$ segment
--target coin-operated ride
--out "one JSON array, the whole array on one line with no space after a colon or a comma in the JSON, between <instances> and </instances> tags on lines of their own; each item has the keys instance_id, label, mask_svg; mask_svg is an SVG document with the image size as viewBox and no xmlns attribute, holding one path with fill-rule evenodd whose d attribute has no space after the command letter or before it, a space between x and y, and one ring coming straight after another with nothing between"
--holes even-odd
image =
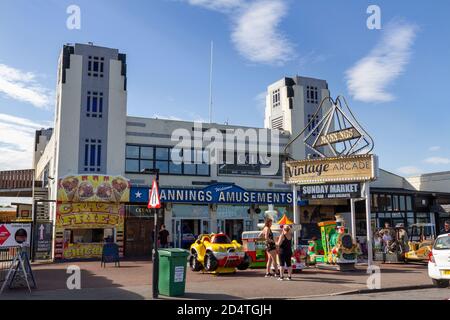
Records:
<instances>
[{"instance_id":1,"label":"coin-operated ride","mask_svg":"<svg viewBox=\"0 0 450 320\"><path fill-rule=\"evenodd\" d=\"M435 228L434 224L430 223L418 223L410 225L409 230L409 240L408 244L409 248L409 251L405 253L405 262L413 261L418 262L428 262L429 256L434 242Z\"/></svg>"},{"instance_id":2,"label":"coin-operated ride","mask_svg":"<svg viewBox=\"0 0 450 320\"><path fill-rule=\"evenodd\" d=\"M375 232L374 237L374 244L375 242L374 251L375 255L374 256L374 261L383 261L383 263L403 263L406 261L405 258L409 251L408 237L408 233L403 224L397 224L394 228L390 227L385 227Z\"/></svg>"},{"instance_id":3,"label":"coin-operated ride","mask_svg":"<svg viewBox=\"0 0 450 320\"><path fill-rule=\"evenodd\" d=\"M344 271L347 270L353 270L357 261L357 257L361 254L361 250L359 246L348 232L343 219L341 215L336 215L336 221L326 221L318 223L321 231L321 239L311 240L309 243L308 249L309 263L314 264L319 267L325 265L332 266L336 266L338 270Z\"/></svg>"},{"instance_id":4,"label":"coin-operated ride","mask_svg":"<svg viewBox=\"0 0 450 320\"><path fill-rule=\"evenodd\" d=\"M189 262L191 270L197 272L203 270L207 272L216 274L227 273L233 273L237 270L246 270L250 264L249 256L244 251L242 245L235 240L231 241L227 235L222 233L216 234L206 234L200 235L196 241L191 245Z\"/></svg>"}]
</instances>

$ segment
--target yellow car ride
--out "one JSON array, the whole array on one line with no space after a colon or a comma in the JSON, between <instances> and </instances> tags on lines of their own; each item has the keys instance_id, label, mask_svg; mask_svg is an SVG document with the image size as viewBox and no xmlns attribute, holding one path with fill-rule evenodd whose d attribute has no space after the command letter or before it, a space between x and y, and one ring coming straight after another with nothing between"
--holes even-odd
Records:
<instances>
[{"instance_id":1,"label":"yellow car ride","mask_svg":"<svg viewBox=\"0 0 450 320\"><path fill-rule=\"evenodd\" d=\"M227 235L222 233L216 234L200 235L196 241L191 245L189 262L191 270L197 272L203 269L208 272L215 273L233 273L237 270L246 270L250 264L249 256L244 251L242 245L235 240L231 241Z\"/></svg>"},{"instance_id":2,"label":"yellow car ride","mask_svg":"<svg viewBox=\"0 0 450 320\"><path fill-rule=\"evenodd\" d=\"M405 253L405 262L411 261L420 262L427 262L434 242L435 226L430 223L417 223L411 225L410 228L409 251Z\"/></svg>"}]
</instances>

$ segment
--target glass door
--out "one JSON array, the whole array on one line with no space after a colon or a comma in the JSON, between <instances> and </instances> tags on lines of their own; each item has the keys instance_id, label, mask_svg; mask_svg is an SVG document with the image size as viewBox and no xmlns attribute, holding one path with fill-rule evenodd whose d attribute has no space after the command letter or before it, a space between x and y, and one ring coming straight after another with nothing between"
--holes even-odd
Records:
<instances>
[{"instance_id":1,"label":"glass door","mask_svg":"<svg viewBox=\"0 0 450 320\"><path fill-rule=\"evenodd\" d=\"M209 234L211 233L210 226L210 221L205 219L203 219L201 223L202 223L201 228L201 234Z\"/></svg>"},{"instance_id":2,"label":"glass door","mask_svg":"<svg viewBox=\"0 0 450 320\"><path fill-rule=\"evenodd\" d=\"M181 219L173 219L172 227L173 243L173 247L176 248L181 248L181 240L182 236L181 229Z\"/></svg>"},{"instance_id":3,"label":"glass door","mask_svg":"<svg viewBox=\"0 0 450 320\"><path fill-rule=\"evenodd\" d=\"M217 233L225 233L225 220L221 219L217 220Z\"/></svg>"}]
</instances>

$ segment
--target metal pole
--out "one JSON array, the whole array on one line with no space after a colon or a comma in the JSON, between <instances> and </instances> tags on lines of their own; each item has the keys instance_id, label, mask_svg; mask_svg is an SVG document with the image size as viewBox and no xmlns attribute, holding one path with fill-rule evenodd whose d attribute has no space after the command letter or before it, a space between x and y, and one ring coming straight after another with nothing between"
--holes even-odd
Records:
<instances>
[{"instance_id":1,"label":"metal pole","mask_svg":"<svg viewBox=\"0 0 450 320\"><path fill-rule=\"evenodd\" d=\"M153 262L153 270L152 287L153 299L157 299L159 295L159 266L158 243L158 213L159 209L154 209L154 239ZM156 183L159 191L159 170L157 170L156 173Z\"/></svg>"},{"instance_id":2,"label":"metal pole","mask_svg":"<svg viewBox=\"0 0 450 320\"><path fill-rule=\"evenodd\" d=\"M297 199L297 188L296 184L293 184L293 201L292 199L293 205L293 210L294 224L299 224L299 220L298 209L297 204L298 206ZM294 248L297 248L298 246L298 231L294 231Z\"/></svg>"},{"instance_id":3,"label":"metal pole","mask_svg":"<svg viewBox=\"0 0 450 320\"><path fill-rule=\"evenodd\" d=\"M209 123L212 123L212 112L213 98L212 94L213 70L213 60L214 44L212 40L211 42L211 49L210 72L210 84L209 91L210 89L209 100Z\"/></svg>"},{"instance_id":4,"label":"metal pole","mask_svg":"<svg viewBox=\"0 0 450 320\"><path fill-rule=\"evenodd\" d=\"M372 266L373 262L372 238L371 221L371 201L370 188L370 184L369 182L365 182L365 186L366 206L366 220L367 228L366 226L367 232L367 238L368 260L368 267Z\"/></svg>"},{"instance_id":5,"label":"metal pole","mask_svg":"<svg viewBox=\"0 0 450 320\"><path fill-rule=\"evenodd\" d=\"M355 199L350 199L351 215L351 227L352 231L351 232L353 240L356 241L356 231L355 210Z\"/></svg>"}]
</instances>

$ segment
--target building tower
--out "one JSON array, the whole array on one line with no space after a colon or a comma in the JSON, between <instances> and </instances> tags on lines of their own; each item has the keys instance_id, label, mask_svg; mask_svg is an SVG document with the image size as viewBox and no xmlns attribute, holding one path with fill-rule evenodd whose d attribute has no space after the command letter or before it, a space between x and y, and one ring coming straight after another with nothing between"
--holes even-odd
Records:
<instances>
[{"instance_id":1,"label":"building tower","mask_svg":"<svg viewBox=\"0 0 450 320\"><path fill-rule=\"evenodd\" d=\"M324 80L297 76L292 78L286 77L268 86L266 98L265 121L265 128L276 129L289 132L292 138L299 133L312 121L305 134L308 134L317 124L320 120L322 116L330 107L329 102L325 103L322 111L313 118L323 98L330 96L327 82ZM305 159L314 153L310 150L307 150L303 142L304 135L294 142L289 151L290 155L296 159Z\"/></svg>"},{"instance_id":2,"label":"building tower","mask_svg":"<svg viewBox=\"0 0 450 320\"><path fill-rule=\"evenodd\" d=\"M107 147L111 144L125 145L127 95L126 68L126 55L119 53L117 49L113 49L95 46L91 43L87 44L64 45L59 61L57 92L57 102L55 120L55 130L56 140L60 143L55 146L56 158L56 170L60 175L71 174L124 174L124 154L117 154L117 149ZM109 150L114 150L116 154L110 154Z\"/></svg>"}]
</instances>

